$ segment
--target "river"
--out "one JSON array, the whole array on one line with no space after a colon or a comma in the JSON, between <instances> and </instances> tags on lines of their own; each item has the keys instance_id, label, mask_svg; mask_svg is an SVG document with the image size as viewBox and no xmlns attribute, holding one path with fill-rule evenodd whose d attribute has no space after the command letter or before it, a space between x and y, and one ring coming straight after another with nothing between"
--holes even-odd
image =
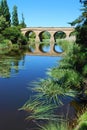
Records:
<instances>
[{"instance_id":1,"label":"river","mask_svg":"<svg viewBox=\"0 0 87 130\"><path fill-rule=\"evenodd\" d=\"M58 61L62 58L58 56L33 56L25 54L21 55L13 55L8 56L6 55L1 55L0 58L0 130L27 130L27 127L29 127L29 125L27 121L25 120L26 114L25 112L22 112L18 110L29 98L33 93L30 88L34 87L31 85L33 81L37 81L41 78L45 78L47 77L46 73L47 69L58 64Z\"/></svg>"}]
</instances>

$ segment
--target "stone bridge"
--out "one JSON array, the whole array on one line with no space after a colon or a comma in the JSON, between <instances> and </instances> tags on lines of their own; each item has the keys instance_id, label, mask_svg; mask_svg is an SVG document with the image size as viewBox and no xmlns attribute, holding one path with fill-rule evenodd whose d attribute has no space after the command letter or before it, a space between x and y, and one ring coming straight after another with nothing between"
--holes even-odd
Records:
<instances>
[{"instance_id":1,"label":"stone bridge","mask_svg":"<svg viewBox=\"0 0 87 130\"><path fill-rule=\"evenodd\" d=\"M25 28L22 28L21 31L25 36L27 33L34 32L36 36L35 40L36 42L40 42L40 34L44 32L49 32L51 36L50 38L50 42L54 42L55 41L54 36L57 32L64 32L66 35L67 36L63 39L70 40L75 40L75 36L70 36L71 32L75 31L74 30L74 28L72 27L29 27Z\"/></svg>"}]
</instances>

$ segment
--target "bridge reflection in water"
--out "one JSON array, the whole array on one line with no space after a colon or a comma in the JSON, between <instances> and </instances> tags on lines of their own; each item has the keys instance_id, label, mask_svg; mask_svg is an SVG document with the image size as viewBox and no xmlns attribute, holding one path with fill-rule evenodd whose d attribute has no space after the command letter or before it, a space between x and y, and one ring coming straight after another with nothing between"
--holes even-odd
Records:
<instances>
[{"instance_id":1,"label":"bridge reflection in water","mask_svg":"<svg viewBox=\"0 0 87 130\"><path fill-rule=\"evenodd\" d=\"M61 56L63 54L63 50L59 47L61 46L58 46L55 42L54 44L52 43L46 45L42 44L35 43L35 44L30 45L27 52L26 51L27 56L28 54L31 55L37 55L50 56Z\"/></svg>"}]
</instances>

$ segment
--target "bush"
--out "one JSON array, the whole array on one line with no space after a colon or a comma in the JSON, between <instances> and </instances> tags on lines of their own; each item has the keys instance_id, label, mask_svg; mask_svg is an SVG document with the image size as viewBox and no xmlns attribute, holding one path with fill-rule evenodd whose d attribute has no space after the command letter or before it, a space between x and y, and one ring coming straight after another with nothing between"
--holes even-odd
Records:
<instances>
[{"instance_id":1,"label":"bush","mask_svg":"<svg viewBox=\"0 0 87 130\"><path fill-rule=\"evenodd\" d=\"M2 40L0 44L0 46L2 49L6 48L4 49L8 48L8 49L12 48L12 42L10 40L6 39L4 40Z\"/></svg>"},{"instance_id":2,"label":"bush","mask_svg":"<svg viewBox=\"0 0 87 130\"><path fill-rule=\"evenodd\" d=\"M5 38L11 40L13 44L14 43L17 43L18 39L19 38L21 34L20 29L19 31L17 27L8 27L10 28L6 28L2 33Z\"/></svg>"},{"instance_id":3,"label":"bush","mask_svg":"<svg viewBox=\"0 0 87 130\"><path fill-rule=\"evenodd\" d=\"M25 45L28 43L27 38L21 34L20 35L17 42L18 44Z\"/></svg>"},{"instance_id":4,"label":"bush","mask_svg":"<svg viewBox=\"0 0 87 130\"><path fill-rule=\"evenodd\" d=\"M14 51L18 51L19 49L19 45L17 44L13 44L12 47L13 52Z\"/></svg>"},{"instance_id":5,"label":"bush","mask_svg":"<svg viewBox=\"0 0 87 130\"><path fill-rule=\"evenodd\" d=\"M10 52L12 48L12 44L11 41L6 39L7 40L2 40L0 44L0 54L6 54Z\"/></svg>"},{"instance_id":6,"label":"bush","mask_svg":"<svg viewBox=\"0 0 87 130\"><path fill-rule=\"evenodd\" d=\"M76 41L77 43L85 46L86 48L87 46L87 25L83 25L82 27L77 27L76 29L78 33L77 32Z\"/></svg>"}]
</instances>

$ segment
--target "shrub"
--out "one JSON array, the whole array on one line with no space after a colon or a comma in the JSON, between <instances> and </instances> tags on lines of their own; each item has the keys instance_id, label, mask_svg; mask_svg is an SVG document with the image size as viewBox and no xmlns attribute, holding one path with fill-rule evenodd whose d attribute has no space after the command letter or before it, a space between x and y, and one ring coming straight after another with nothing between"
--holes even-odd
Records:
<instances>
[{"instance_id":1,"label":"shrub","mask_svg":"<svg viewBox=\"0 0 87 130\"><path fill-rule=\"evenodd\" d=\"M21 33L20 30L19 31L17 27L8 27L10 28L6 28L2 33L5 38L11 40L13 44L14 43L17 43L18 39L19 38Z\"/></svg>"}]
</instances>

